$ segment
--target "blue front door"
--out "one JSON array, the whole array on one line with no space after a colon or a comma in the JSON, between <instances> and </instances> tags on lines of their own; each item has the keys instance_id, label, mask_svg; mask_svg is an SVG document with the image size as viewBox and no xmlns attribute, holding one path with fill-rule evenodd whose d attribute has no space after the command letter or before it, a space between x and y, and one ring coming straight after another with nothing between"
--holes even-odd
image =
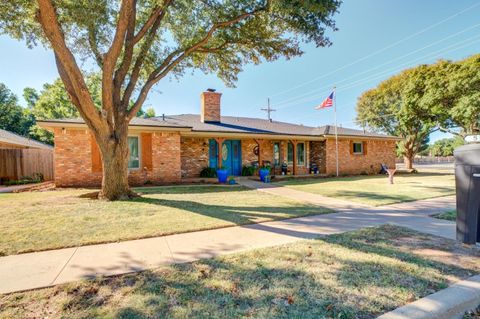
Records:
<instances>
[{"instance_id":1,"label":"blue front door","mask_svg":"<svg viewBox=\"0 0 480 319\"><path fill-rule=\"evenodd\" d=\"M237 176L241 174L241 144L239 140L227 140L222 143L222 168L228 169L230 175L235 175ZM209 149L210 167L217 168L218 154L218 146L215 140L211 139L209 142Z\"/></svg>"}]
</instances>

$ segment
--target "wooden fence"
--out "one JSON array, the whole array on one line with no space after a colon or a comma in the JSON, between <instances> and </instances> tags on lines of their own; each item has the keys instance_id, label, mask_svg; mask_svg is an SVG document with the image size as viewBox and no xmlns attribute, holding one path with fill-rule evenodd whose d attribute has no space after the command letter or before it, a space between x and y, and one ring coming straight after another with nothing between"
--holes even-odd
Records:
<instances>
[{"instance_id":1,"label":"wooden fence","mask_svg":"<svg viewBox=\"0 0 480 319\"><path fill-rule=\"evenodd\" d=\"M453 156L442 157L428 156L416 156L414 159L414 163L417 164L431 164L450 163L454 163L454 161L455 161ZM395 163L403 163L405 159L401 158L397 158Z\"/></svg>"},{"instance_id":2,"label":"wooden fence","mask_svg":"<svg viewBox=\"0 0 480 319\"><path fill-rule=\"evenodd\" d=\"M53 180L54 175L53 160L53 150L43 149L0 149L0 178L15 180L25 176L31 176L36 173L41 173L46 181Z\"/></svg>"}]
</instances>

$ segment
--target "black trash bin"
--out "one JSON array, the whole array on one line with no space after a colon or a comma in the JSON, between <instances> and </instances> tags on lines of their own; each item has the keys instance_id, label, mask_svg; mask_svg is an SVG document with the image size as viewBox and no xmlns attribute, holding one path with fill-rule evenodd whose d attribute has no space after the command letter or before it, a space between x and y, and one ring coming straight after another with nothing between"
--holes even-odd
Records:
<instances>
[{"instance_id":1,"label":"black trash bin","mask_svg":"<svg viewBox=\"0 0 480 319\"><path fill-rule=\"evenodd\" d=\"M457 214L457 240L467 244L474 244L480 241L480 144L470 144L459 147L454 151L455 161L456 198Z\"/></svg>"}]
</instances>

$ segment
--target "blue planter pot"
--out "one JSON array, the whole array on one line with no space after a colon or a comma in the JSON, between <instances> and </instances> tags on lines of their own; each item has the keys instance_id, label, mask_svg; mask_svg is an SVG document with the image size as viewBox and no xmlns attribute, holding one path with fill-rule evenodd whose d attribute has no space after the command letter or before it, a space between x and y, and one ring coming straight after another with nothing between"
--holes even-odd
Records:
<instances>
[{"instance_id":1,"label":"blue planter pot","mask_svg":"<svg viewBox=\"0 0 480 319\"><path fill-rule=\"evenodd\" d=\"M269 169L263 168L259 170L259 173L260 179L263 183L265 181L265 177L269 175L270 173Z\"/></svg>"},{"instance_id":2,"label":"blue planter pot","mask_svg":"<svg viewBox=\"0 0 480 319\"><path fill-rule=\"evenodd\" d=\"M221 183L225 183L227 182L228 172L227 170L223 169L218 169L217 172L218 182Z\"/></svg>"}]
</instances>

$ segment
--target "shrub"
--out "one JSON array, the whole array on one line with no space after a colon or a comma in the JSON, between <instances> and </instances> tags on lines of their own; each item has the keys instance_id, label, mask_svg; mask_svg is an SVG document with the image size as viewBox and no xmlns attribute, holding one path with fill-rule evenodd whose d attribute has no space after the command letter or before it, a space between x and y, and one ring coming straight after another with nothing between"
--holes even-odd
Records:
<instances>
[{"instance_id":1,"label":"shrub","mask_svg":"<svg viewBox=\"0 0 480 319\"><path fill-rule=\"evenodd\" d=\"M44 181L44 178L43 174L39 173L35 173L31 175L33 176L25 176L18 180L12 180L6 181L5 180L4 185L8 186L15 185L20 185L34 183L39 183Z\"/></svg>"},{"instance_id":2,"label":"shrub","mask_svg":"<svg viewBox=\"0 0 480 319\"><path fill-rule=\"evenodd\" d=\"M242 171L241 175L244 176L253 176L255 172L256 168L253 166L244 166L242 167Z\"/></svg>"},{"instance_id":3,"label":"shrub","mask_svg":"<svg viewBox=\"0 0 480 319\"><path fill-rule=\"evenodd\" d=\"M209 178L213 178L217 176L216 171L216 169L210 167L206 167L202 169L200 173L200 177Z\"/></svg>"}]
</instances>

